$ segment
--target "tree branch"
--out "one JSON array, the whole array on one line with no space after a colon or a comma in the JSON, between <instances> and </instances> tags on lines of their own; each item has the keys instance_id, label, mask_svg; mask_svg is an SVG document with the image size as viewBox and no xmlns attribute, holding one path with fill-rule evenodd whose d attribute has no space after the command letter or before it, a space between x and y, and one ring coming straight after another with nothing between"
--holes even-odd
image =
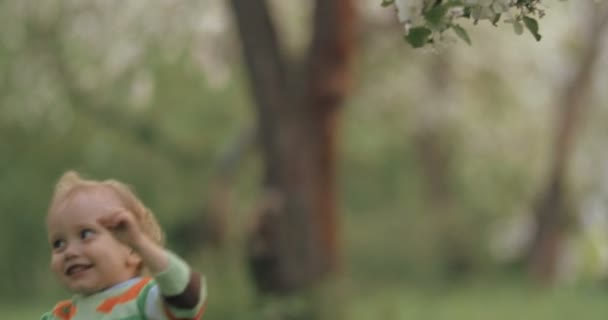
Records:
<instances>
[{"instance_id":1,"label":"tree branch","mask_svg":"<svg viewBox=\"0 0 608 320\"><path fill-rule=\"evenodd\" d=\"M314 189L315 205L312 211L314 230L320 234L317 238L321 242L316 246L323 250L318 259L319 263L318 269L322 274L326 272L339 267L338 218L335 198L336 194L335 177L336 151L339 111L347 94L351 79L350 68L353 52L355 33L354 27L355 15L355 5L353 0L317 0L314 15L314 33L307 64L306 94L311 136L310 140L313 144L316 165L314 165L317 183Z\"/></svg>"},{"instance_id":2,"label":"tree branch","mask_svg":"<svg viewBox=\"0 0 608 320\"><path fill-rule=\"evenodd\" d=\"M585 46L581 54L581 58L579 66L575 75L567 84L562 96L558 101L559 107L559 118L556 137L554 144L554 162L552 168L552 175L561 175L565 167L573 146L573 141L576 130L580 125L580 119L584 113L585 103L593 76L602 48L602 42L603 30L608 24L608 10L601 12L594 12L593 18L588 23L588 36L585 42Z\"/></svg>"},{"instance_id":3,"label":"tree branch","mask_svg":"<svg viewBox=\"0 0 608 320\"><path fill-rule=\"evenodd\" d=\"M270 16L268 5L265 0L231 0L234 15L238 28L242 44L242 48L251 86L257 110L259 134L266 166L266 184L275 185L280 181L279 172L281 172L280 147L277 133L281 133L280 126L286 122L280 116L290 114L284 110L294 106L289 102L285 61L281 52L281 48L275 28Z\"/></svg>"},{"instance_id":4,"label":"tree branch","mask_svg":"<svg viewBox=\"0 0 608 320\"><path fill-rule=\"evenodd\" d=\"M352 0L317 0L315 9L314 22L315 26L311 48L309 54L309 71L308 86L314 100L312 104L318 108L331 108L339 106L346 95L350 82L349 67L352 59L355 36L355 6Z\"/></svg>"}]
</instances>

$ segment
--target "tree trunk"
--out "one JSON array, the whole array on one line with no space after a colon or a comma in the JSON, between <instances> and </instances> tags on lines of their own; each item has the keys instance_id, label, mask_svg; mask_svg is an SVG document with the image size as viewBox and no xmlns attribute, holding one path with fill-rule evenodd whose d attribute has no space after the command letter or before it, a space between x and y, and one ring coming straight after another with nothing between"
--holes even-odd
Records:
<instances>
[{"instance_id":1,"label":"tree trunk","mask_svg":"<svg viewBox=\"0 0 608 320\"><path fill-rule=\"evenodd\" d=\"M556 267L567 231L573 219L566 192L566 176L569 158L572 152L575 136L585 111L585 99L592 81L593 71L596 65L601 48L601 41L602 31L608 23L608 10L600 16L596 10L594 18L590 20L589 35L582 53L581 62L575 75L569 82L556 104L559 108L551 161L549 175L547 182L534 207L534 211L536 228L528 255L528 264L530 275L541 283L548 284L552 283L556 276Z\"/></svg>"},{"instance_id":2,"label":"tree trunk","mask_svg":"<svg viewBox=\"0 0 608 320\"><path fill-rule=\"evenodd\" d=\"M339 262L338 224L335 189L335 157L337 122L348 84L354 26L354 4L352 0L317 0L313 22L315 30L306 64L287 66L265 0L231 0L242 41L244 57L248 68L258 119L265 174L264 187L267 191L255 213L257 220L252 228L250 259L256 283L261 290L267 292L290 292L313 283L334 270ZM303 72L287 74L287 70L303 70Z\"/></svg>"},{"instance_id":3,"label":"tree trunk","mask_svg":"<svg viewBox=\"0 0 608 320\"><path fill-rule=\"evenodd\" d=\"M436 232L437 250L443 275L451 279L459 278L469 272L472 264L463 233L458 226L458 204L452 184L453 178L453 172L452 168L454 160L452 126L449 114L450 102L453 101L451 84L452 78L452 67L449 61L449 52L444 52L432 58L429 71L428 86L434 93L429 101L425 101L426 106L420 107L422 119L417 119L421 124L414 137L414 146L419 157L425 179L428 209L433 221L432 229Z\"/></svg>"}]
</instances>

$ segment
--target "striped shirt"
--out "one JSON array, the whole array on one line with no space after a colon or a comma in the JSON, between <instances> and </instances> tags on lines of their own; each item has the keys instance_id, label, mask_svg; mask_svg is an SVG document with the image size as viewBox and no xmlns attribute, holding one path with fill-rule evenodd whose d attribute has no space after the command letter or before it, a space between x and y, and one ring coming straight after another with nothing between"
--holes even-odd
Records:
<instances>
[{"instance_id":1,"label":"striped shirt","mask_svg":"<svg viewBox=\"0 0 608 320\"><path fill-rule=\"evenodd\" d=\"M71 299L57 303L53 309L42 316L41 320L179 320L200 319L205 310L206 300L206 286L204 278L190 268L184 261L174 254L169 252L169 267L165 271L153 277L142 277L134 278L97 293L88 296L76 295Z\"/></svg>"}]
</instances>

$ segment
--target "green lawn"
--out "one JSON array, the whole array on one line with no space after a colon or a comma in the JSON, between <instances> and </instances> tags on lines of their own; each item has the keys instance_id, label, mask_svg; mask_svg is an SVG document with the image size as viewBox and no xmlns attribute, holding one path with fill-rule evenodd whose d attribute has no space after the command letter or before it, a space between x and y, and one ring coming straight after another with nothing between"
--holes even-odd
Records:
<instances>
[{"instance_id":1,"label":"green lawn","mask_svg":"<svg viewBox=\"0 0 608 320\"><path fill-rule=\"evenodd\" d=\"M507 320L520 319L549 320L571 320L575 319L594 320L606 319L608 312L606 305L608 298L608 289L564 289L542 290L514 285L481 284L473 286L448 289L423 289L417 288L395 289L374 289L351 292L343 320L406 320L410 319L439 320ZM42 310L48 309L49 306L38 304L32 305L15 304L11 305L0 305L0 319L17 320L38 319ZM215 303L211 302L209 307L226 307L230 303ZM228 314L219 310L209 310L210 315ZM239 319L248 319L248 314L243 314ZM233 320L231 319L212 319L216 320Z\"/></svg>"},{"instance_id":2,"label":"green lawn","mask_svg":"<svg viewBox=\"0 0 608 320\"><path fill-rule=\"evenodd\" d=\"M438 320L499 320L530 319L539 320L606 319L608 312L606 305L608 298L608 288L600 289L560 289L544 290L519 287L497 286L483 286L445 290L422 291L408 290L394 290L378 292L370 292L365 296L361 295L350 309L349 320L368 320L377 319L390 320L413 319Z\"/></svg>"}]
</instances>

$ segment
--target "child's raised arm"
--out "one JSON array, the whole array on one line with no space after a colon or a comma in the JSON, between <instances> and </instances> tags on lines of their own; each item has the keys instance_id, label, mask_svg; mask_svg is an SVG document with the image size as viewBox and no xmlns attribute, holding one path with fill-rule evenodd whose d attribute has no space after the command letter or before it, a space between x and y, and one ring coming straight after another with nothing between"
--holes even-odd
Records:
<instances>
[{"instance_id":1,"label":"child's raised arm","mask_svg":"<svg viewBox=\"0 0 608 320\"><path fill-rule=\"evenodd\" d=\"M116 239L128 246L140 257L144 268L151 273L155 281L145 289L138 297L138 305L142 306L144 313L152 319L199 319L204 311L206 299L206 287L204 279L198 272L191 270L190 266L178 256L170 252L153 241L141 231L132 214L125 210L118 210L99 220L99 223L112 232Z\"/></svg>"}]
</instances>

